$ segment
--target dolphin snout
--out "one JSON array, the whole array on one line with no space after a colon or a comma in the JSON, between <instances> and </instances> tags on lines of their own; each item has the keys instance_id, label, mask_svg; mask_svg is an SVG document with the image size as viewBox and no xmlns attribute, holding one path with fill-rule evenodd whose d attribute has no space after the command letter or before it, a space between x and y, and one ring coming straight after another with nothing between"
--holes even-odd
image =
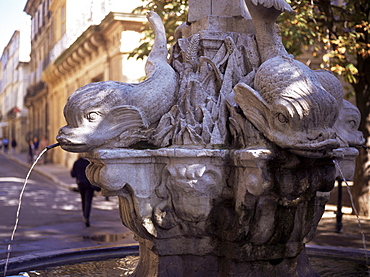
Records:
<instances>
[{"instance_id":1,"label":"dolphin snout","mask_svg":"<svg viewBox=\"0 0 370 277\"><path fill-rule=\"evenodd\" d=\"M70 135L71 133L71 128L69 128L66 126L63 127L59 129L57 137L61 137Z\"/></svg>"},{"instance_id":2,"label":"dolphin snout","mask_svg":"<svg viewBox=\"0 0 370 277\"><path fill-rule=\"evenodd\" d=\"M66 144L68 141L69 140L65 137L68 137L70 135L70 131L69 130L68 132L66 127L63 127L59 129L58 134L56 137L56 140L61 144Z\"/></svg>"},{"instance_id":3,"label":"dolphin snout","mask_svg":"<svg viewBox=\"0 0 370 277\"><path fill-rule=\"evenodd\" d=\"M363 145L366 141L362 133L363 132L357 131L353 133L353 139L350 139L347 141L350 147L358 147Z\"/></svg>"},{"instance_id":4,"label":"dolphin snout","mask_svg":"<svg viewBox=\"0 0 370 277\"><path fill-rule=\"evenodd\" d=\"M337 134L333 131L322 131L320 132L311 132L307 137L308 141L311 141L320 142L332 139L336 139L337 138Z\"/></svg>"}]
</instances>

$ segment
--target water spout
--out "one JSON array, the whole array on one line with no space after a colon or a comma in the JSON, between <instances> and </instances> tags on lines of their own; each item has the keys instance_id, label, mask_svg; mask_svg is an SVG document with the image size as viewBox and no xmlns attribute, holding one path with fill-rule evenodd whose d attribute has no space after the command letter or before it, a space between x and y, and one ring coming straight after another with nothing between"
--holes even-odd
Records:
<instances>
[{"instance_id":1,"label":"water spout","mask_svg":"<svg viewBox=\"0 0 370 277\"><path fill-rule=\"evenodd\" d=\"M361 145L360 147L366 149L364 150L369 151L370 147L365 145Z\"/></svg>"},{"instance_id":2,"label":"water spout","mask_svg":"<svg viewBox=\"0 0 370 277\"><path fill-rule=\"evenodd\" d=\"M47 151L54 148L58 146L60 146L60 144L58 143L56 143L45 147Z\"/></svg>"}]
</instances>

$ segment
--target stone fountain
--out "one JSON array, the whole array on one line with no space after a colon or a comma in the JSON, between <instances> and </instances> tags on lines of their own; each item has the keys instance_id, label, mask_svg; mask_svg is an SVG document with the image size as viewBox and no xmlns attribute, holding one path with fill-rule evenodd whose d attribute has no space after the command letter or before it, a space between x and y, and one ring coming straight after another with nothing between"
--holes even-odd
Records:
<instances>
[{"instance_id":1,"label":"stone fountain","mask_svg":"<svg viewBox=\"0 0 370 277\"><path fill-rule=\"evenodd\" d=\"M106 195L118 195L122 223L133 231L140 246L140 261L133 276L316 276L305 252L305 244L313 238L330 192L338 175L332 159L338 160L348 178L353 173L354 161L358 153L356 147L363 143L362 133L358 132L359 118L358 108L343 100L343 87L333 74L324 70L313 71L286 52L275 26L276 18L283 12L292 12L291 7L283 0L231 0L189 0L189 19L176 30L177 43L172 47L169 61L165 33L161 19L153 12L148 13L147 18L155 34L155 41L146 65L147 79L139 84L128 84L110 81L89 84L75 91L70 97L65 107L66 126L60 129L57 139L64 151L87 152L91 163L87 170L90 181L101 187Z\"/></svg>"}]
</instances>

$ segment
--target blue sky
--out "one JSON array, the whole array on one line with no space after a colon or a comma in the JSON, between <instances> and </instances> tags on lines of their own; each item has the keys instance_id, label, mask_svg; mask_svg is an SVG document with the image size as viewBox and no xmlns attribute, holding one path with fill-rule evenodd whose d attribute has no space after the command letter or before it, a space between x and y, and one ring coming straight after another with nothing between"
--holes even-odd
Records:
<instances>
[{"instance_id":1,"label":"blue sky","mask_svg":"<svg viewBox=\"0 0 370 277\"><path fill-rule=\"evenodd\" d=\"M28 0L0 0L0 57L2 53L4 48L8 43L15 30L18 30L26 17L27 17L26 13L23 10Z\"/></svg>"}]
</instances>

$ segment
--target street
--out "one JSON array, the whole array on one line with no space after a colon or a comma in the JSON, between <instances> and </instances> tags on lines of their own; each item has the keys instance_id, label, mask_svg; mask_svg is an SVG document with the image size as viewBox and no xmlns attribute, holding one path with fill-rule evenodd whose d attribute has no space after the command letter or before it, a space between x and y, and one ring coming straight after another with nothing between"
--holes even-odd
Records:
<instances>
[{"instance_id":1,"label":"street","mask_svg":"<svg viewBox=\"0 0 370 277\"><path fill-rule=\"evenodd\" d=\"M32 172L23 196L18 227L12 245L11 258L33 253L38 253L57 250L86 247L116 245L126 243L134 243L132 232L122 225L118 211L118 202L116 197L110 197L109 202L101 195L94 196L91 214L91 227L87 228L82 219L80 196L78 192L61 187L37 172ZM19 197L28 169L0 154L0 259L5 259L12 231L15 223Z\"/></svg>"}]
</instances>

